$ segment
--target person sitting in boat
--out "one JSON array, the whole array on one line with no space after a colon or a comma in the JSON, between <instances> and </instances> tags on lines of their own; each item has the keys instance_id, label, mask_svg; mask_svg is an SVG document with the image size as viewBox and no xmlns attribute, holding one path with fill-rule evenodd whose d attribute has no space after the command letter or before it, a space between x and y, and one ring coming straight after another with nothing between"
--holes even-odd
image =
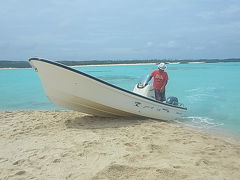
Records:
<instances>
[{"instance_id":1,"label":"person sitting in boat","mask_svg":"<svg viewBox=\"0 0 240 180\"><path fill-rule=\"evenodd\" d=\"M155 99L162 102L166 100L165 93L165 88L167 84L168 80L168 73L164 71L167 67L165 63L160 63L158 66L158 70L154 70L149 77L145 85L149 84L148 83L152 78L152 77L154 78L153 87L155 91Z\"/></svg>"}]
</instances>

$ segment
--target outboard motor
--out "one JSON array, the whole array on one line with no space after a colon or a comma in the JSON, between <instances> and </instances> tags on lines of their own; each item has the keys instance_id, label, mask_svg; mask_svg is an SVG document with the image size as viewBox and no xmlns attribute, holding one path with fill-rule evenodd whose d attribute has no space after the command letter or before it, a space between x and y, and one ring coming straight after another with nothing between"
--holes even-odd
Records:
<instances>
[{"instance_id":1,"label":"outboard motor","mask_svg":"<svg viewBox=\"0 0 240 180\"><path fill-rule=\"evenodd\" d=\"M178 98L176 97L168 97L166 101L167 104L172 104L170 105L178 106Z\"/></svg>"}]
</instances>

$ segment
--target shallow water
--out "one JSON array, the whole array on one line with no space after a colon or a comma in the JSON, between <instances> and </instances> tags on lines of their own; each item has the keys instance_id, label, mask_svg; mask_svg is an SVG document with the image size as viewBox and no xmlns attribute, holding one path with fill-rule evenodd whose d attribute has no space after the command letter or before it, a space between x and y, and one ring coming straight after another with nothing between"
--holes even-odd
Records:
<instances>
[{"instance_id":1,"label":"shallow water","mask_svg":"<svg viewBox=\"0 0 240 180\"><path fill-rule=\"evenodd\" d=\"M188 109L188 111L185 118L178 121L192 127L200 129L217 129L223 131L230 132L236 135L240 135L240 94L240 63L205 63L200 64L169 64L167 70L169 77L166 96L176 96ZM27 110L31 109L36 110L44 110L63 109L52 104L45 95L39 79L33 69L0 69L0 111L21 110ZM146 65L130 65L87 66L74 67L77 69L120 87L131 91L136 83L146 75L156 68L156 65L150 64Z\"/></svg>"}]
</instances>

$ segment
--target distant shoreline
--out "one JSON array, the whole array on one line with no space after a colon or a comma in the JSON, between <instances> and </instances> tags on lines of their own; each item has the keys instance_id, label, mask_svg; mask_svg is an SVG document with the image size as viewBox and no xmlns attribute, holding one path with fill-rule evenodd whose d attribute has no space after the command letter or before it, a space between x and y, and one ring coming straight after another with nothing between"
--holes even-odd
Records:
<instances>
[{"instance_id":1,"label":"distant shoreline","mask_svg":"<svg viewBox=\"0 0 240 180\"><path fill-rule=\"evenodd\" d=\"M114 61L112 60L94 61L55 61L68 66L88 66L107 65L132 65L151 64L157 64L161 62L164 62L168 64L183 64L202 63L219 63L236 62L240 62L240 59L236 58L231 58L233 59L209 59L189 60L143 60L120 60ZM0 61L0 69L27 68L31 68L30 63L29 65L28 61Z\"/></svg>"}]
</instances>

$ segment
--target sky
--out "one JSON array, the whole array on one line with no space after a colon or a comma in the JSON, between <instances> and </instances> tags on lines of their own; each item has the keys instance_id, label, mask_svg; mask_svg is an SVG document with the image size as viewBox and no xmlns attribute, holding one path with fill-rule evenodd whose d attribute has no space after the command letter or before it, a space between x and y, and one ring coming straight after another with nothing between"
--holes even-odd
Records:
<instances>
[{"instance_id":1,"label":"sky","mask_svg":"<svg viewBox=\"0 0 240 180\"><path fill-rule=\"evenodd\" d=\"M240 58L240 0L43 0L39 1L29 0L0 0L0 60L26 60L32 57L39 57L52 60L69 60L73 61L90 60L135 60L158 59L211 59Z\"/></svg>"}]
</instances>

